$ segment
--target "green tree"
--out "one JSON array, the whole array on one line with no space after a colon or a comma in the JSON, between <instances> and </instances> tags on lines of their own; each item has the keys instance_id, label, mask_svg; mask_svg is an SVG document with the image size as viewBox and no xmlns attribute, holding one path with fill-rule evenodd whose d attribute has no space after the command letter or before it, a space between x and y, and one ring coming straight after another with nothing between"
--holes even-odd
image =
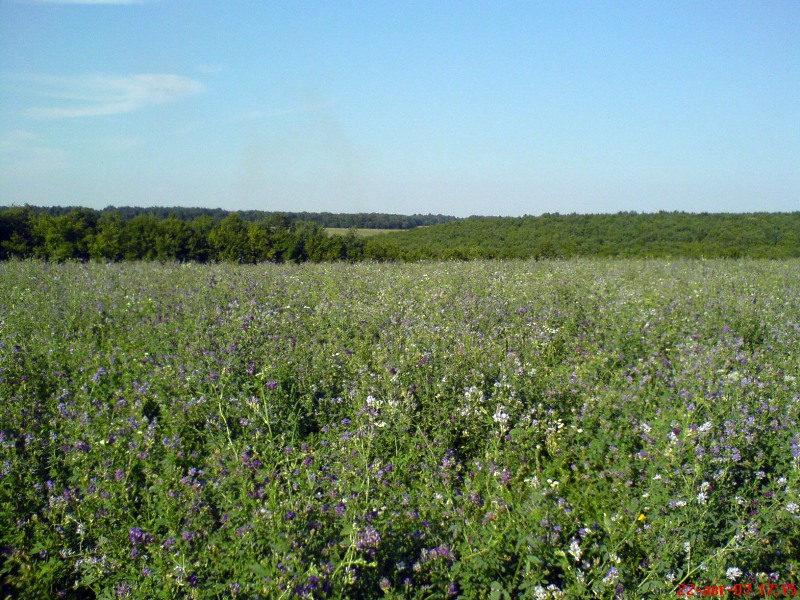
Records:
<instances>
[{"instance_id":1,"label":"green tree","mask_svg":"<svg viewBox=\"0 0 800 600\"><path fill-rule=\"evenodd\" d=\"M187 242L186 259L199 262L205 262L209 260L211 251L209 244L209 236L214 226L214 221L210 216L202 215L193 219L189 224L190 236Z\"/></svg>"},{"instance_id":2,"label":"green tree","mask_svg":"<svg viewBox=\"0 0 800 600\"><path fill-rule=\"evenodd\" d=\"M184 222L173 216L171 216L159 222L159 224L156 235L156 256L157 260L186 260L189 254L190 242L192 235L192 231Z\"/></svg>"},{"instance_id":3,"label":"green tree","mask_svg":"<svg viewBox=\"0 0 800 600\"><path fill-rule=\"evenodd\" d=\"M220 221L209 233L209 242L212 258L217 260L237 262L246 262L248 254L248 232L246 224L237 213L232 213Z\"/></svg>"},{"instance_id":4,"label":"green tree","mask_svg":"<svg viewBox=\"0 0 800 600\"><path fill-rule=\"evenodd\" d=\"M274 259L274 250L272 242L271 228L263 221L256 223L251 223L247 229L247 253L246 257L249 262L256 263Z\"/></svg>"},{"instance_id":5,"label":"green tree","mask_svg":"<svg viewBox=\"0 0 800 600\"><path fill-rule=\"evenodd\" d=\"M34 238L31 224L33 217L33 212L29 206L21 207L13 206L0 210L0 261L12 257L23 258L31 256L33 252Z\"/></svg>"},{"instance_id":6,"label":"green tree","mask_svg":"<svg viewBox=\"0 0 800 600\"><path fill-rule=\"evenodd\" d=\"M125 225L119 212L104 212L98 220L97 227L97 231L89 248L89 253L91 258L97 260L102 260L121 261L125 256Z\"/></svg>"},{"instance_id":7,"label":"green tree","mask_svg":"<svg viewBox=\"0 0 800 600\"><path fill-rule=\"evenodd\" d=\"M87 260L90 256L90 247L92 246L97 224L97 213L89 209L77 208L64 215L53 217L43 214L35 218L33 226L34 236L38 238L39 246L34 252L38 255L56 261L71 259Z\"/></svg>"},{"instance_id":8,"label":"green tree","mask_svg":"<svg viewBox=\"0 0 800 600\"><path fill-rule=\"evenodd\" d=\"M157 242L159 221L156 217L149 214L141 214L134 217L126 223L124 231L124 258L127 260L153 260L157 258Z\"/></svg>"}]
</instances>

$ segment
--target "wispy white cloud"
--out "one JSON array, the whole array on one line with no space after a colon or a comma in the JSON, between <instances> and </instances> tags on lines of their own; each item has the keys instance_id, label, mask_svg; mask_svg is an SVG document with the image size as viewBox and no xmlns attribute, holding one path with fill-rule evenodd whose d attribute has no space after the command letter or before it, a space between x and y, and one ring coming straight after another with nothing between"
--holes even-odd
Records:
<instances>
[{"instance_id":1,"label":"wispy white cloud","mask_svg":"<svg viewBox=\"0 0 800 600\"><path fill-rule=\"evenodd\" d=\"M36 95L53 99L52 105L31 107L24 112L28 117L48 119L86 117L125 114L162 104L174 102L200 92L204 89L200 82L183 76L170 74L138 74L126 76L113 76L92 74L71 77L29 76L23 78L23 86Z\"/></svg>"}]
</instances>

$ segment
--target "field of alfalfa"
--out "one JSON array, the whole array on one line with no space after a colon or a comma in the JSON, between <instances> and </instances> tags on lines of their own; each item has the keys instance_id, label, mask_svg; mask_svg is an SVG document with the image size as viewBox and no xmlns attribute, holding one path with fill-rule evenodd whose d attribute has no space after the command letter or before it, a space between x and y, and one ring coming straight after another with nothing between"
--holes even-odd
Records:
<instances>
[{"instance_id":1,"label":"field of alfalfa","mask_svg":"<svg viewBox=\"0 0 800 600\"><path fill-rule=\"evenodd\" d=\"M695 585L729 586L723 595L790 595L800 576L800 261L578 261L506 262L326 265L60 264L8 261L0 270L0 598L630 598L675 596Z\"/></svg>"}]
</instances>

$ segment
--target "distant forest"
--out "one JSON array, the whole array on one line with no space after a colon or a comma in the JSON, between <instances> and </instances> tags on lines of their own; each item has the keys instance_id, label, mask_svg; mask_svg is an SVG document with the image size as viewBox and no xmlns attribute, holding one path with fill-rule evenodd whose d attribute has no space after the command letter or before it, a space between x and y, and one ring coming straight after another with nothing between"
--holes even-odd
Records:
<instances>
[{"instance_id":1,"label":"distant forest","mask_svg":"<svg viewBox=\"0 0 800 600\"><path fill-rule=\"evenodd\" d=\"M0 259L35 257L48 260L121 260L273 262L388 260L468 260L475 259L603 257L782 258L800 257L800 212L731 214L656 213L652 214L622 213L611 215L547 214L535 217L472 217L464 219L440 215L420 215L240 212L198 208L107 208L99 211L86 208L14 206L0 209ZM357 237L355 228L407 230L368 238ZM329 235L324 228L354 228L346 235Z\"/></svg>"},{"instance_id":2,"label":"distant forest","mask_svg":"<svg viewBox=\"0 0 800 600\"><path fill-rule=\"evenodd\" d=\"M254 210L236 212L242 220L249 223L264 221L280 221L286 223L292 223L300 221L312 222L325 228L365 228L394 230L409 229L421 226L428 226L458 220L454 216L423 214L406 215L377 213L359 213L353 214L321 212L273 212ZM186 223L200 217L209 217L216 222L233 213L219 208L175 207L119 207L109 206L99 211L100 214L116 213L126 222L138 216L149 215L161 219L173 217ZM29 207L35 213L53 216L63 216L80 207Z\"/></svg>"},{"instance_id":3,"label":"distant forest","mask_svg":"<svg viewBox=\"0 0 800 600\"><path fill-rule=\"evenodd\" d=\"M434 259L525 258L613 257L768 258L774 259L800 257L800 212L784 213L753 213L739 214L661 212L652 214L620 213L609 215L547 214L536 217L481 217L375 238L370 249L372 257L406 260Z\"/></svg>"}]
</instances>

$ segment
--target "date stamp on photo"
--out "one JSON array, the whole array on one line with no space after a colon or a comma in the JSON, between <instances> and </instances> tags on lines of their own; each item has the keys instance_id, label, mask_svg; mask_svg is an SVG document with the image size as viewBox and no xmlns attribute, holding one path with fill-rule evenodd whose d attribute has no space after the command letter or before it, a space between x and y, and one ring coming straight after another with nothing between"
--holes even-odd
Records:
<instances>
[{"instance_id":1,"label":"date stamp on photo","mask_svg":"<svg viewBox=\"0 0 800 600\"><path fill-rule=\"evenodd\" d=\"M775 584L771 583L754 585L750 584L710 585L698 585L690 583L679 584L675 595L682 597L715 597L727 595L737 597L798 597L798 584Z\"/></svg>"}]
</instances>

